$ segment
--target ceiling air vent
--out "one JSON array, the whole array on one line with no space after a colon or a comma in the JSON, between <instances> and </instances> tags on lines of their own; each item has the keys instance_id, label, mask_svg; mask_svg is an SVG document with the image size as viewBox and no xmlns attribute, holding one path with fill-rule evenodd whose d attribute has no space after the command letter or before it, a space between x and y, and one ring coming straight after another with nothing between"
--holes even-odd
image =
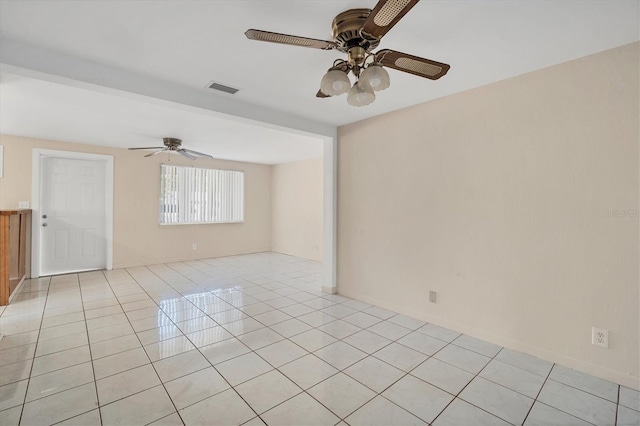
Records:
<instances>
[{"instance_id":1,"label":"ceiling air vent","mask_svg":"<svg viewBox=\"0 0 640 426\"><path fill-rule=\"evenodd\" d=\"M207 87L210 89L221 91L226 93L233 94L237 93L240 89L239 89L232 87L219 83L213 81L209 83Z\"/></svg>"}]
</instances>

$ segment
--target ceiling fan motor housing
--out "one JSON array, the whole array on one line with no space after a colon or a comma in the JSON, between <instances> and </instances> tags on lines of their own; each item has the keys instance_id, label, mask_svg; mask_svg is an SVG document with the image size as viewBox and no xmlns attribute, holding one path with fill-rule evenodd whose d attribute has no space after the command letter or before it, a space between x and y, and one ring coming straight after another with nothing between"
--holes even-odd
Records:
<instances>
[{"instance_id":1,"label":"ceiling fan motor housing","mask_svg":"<svg viewBox=\"0 0 640 426\"><path fill-rule=\"evenodd\" d=\"M332 30L334 39L338 50L347 53L352 47L359 46L367 50L375 49L380 44L380 39L372 37L367 39L363 38L360 31L371 12L371 9L361 8L357 9L350 9L339 14L333 19Z\"/></svg>"},{"instance_id":2,"label":"ceiling fan motor housing","mask_svg":"<svg viewBox=\"0 0 640 426\"><path fill-rule=\"evenodd\" d=\"M165 146L171 150L175 150L181 146L182 140L177 138L163 138L163 142Z\"/></svg>"}]
</instances>

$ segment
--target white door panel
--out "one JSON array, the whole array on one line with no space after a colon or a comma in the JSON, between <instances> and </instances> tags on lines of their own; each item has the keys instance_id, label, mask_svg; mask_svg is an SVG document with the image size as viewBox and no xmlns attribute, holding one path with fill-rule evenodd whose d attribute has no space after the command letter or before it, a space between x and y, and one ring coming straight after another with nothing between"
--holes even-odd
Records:
<instances>
[{"instance_id":1,"label":"white door panel","mask_svg":"<svg viewBox=\"0 0 640 426\"><path fill-rule=\"evenodd\" d=\"M98 160L89 160L42 157L41 173L40 230L40 275L47 275L86 270L106 268L106 248L105 227L106 223L105 202L106 181L105 162Z\"/></svg>"}]
</instances>

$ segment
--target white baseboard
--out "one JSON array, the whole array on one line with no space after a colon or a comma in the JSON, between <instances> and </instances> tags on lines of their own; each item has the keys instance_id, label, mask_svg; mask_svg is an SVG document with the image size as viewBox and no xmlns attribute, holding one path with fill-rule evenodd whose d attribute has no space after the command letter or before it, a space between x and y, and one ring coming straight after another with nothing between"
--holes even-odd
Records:
<instances>
[{"instance_id":1,"label":"white baseboard","mask_svg":"<svg viewBox=\"0 0 640 426\"><path fill-rule=\"evenodd\" d=\"M16 287L10 296L8 304L10 304L14 297L18 294L26 279L27 278L23 277L20 282Z\"/></svg>"},{"instance_id":2,"label":"white baseboard","mask_svg":"<svg viewBox=\"0 0 640 426\"><path fill-rule=\"evenodd\" d=\"M332 287L322 286L321 291L328 294L335 294L337 293L337 289L334 287Z\"/></svg>"},{"instance_id":3,"label":"white baseboard","mask_svg":"<svg viewBox=\"0 0 640 426\"><path fill-rule=\"evenodd\" d=\"M405 315L483 340L557 364L583 372L633 389L640 390L640 378L635 376L590 363L559 353L527 344L523 342L488 333L470 326L430 315L400 306L393 305L388 302L346 291L339 288L338 294L368 303Z\"/></svg>"}]
</instances>

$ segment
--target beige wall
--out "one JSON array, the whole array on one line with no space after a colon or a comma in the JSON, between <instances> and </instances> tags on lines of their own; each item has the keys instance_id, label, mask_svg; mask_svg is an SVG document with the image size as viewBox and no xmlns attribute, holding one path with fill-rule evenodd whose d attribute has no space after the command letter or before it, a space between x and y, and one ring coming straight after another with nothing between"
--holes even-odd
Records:
<instances>
[{"instance_id":1,"label":"beige wall","mask_svg":"<svg viewBox=\"0 0 640 426\"><path fill-rule=\"evenodd\" d=\"M342 293L637 388L639 372L639 230L637 212L639 205L639 47L636 43L339 128L338 175L338 291ZM610 348L606 350L589 344L592 325L610 330ZM428 303L428 290L438 291L438 303ZM607 210L625 211L620 218L606 215ZM419 82L426 88L439 83Z\"/></svg>"},{"instance_id":2,"label":"beige wall","mask_svg":"<svg viewBox=\"0 0 640 426\"><path fill-rule=\"evenodd\" d=\"M272 250L278 252L319 261L322 261L323 211L323 158L281 164L273 166L272 177Z\"/></svg>"},{"instance_id":3,"label":"beige wall","mask_svg":"<svg viewBox=\"0 0 640 426\"><path fill-rule=\"evenodd\" d=\"M112 148L0 135L0 145L4 145L4 177L0 179L0 208L16 208L19 201L31 199L32 148L38 148L84 152L110 155L114 156L114 267L120 267L264 251L270 250L271 204L270 198L271 184L271 166L247 163L199 159L195 163L177 156L171 156L171 163L245 171L245 222L241 224L227 224L162 226L158 225L158 204L160 163L167 160L167 156L159 155L143 159L144 153ZM192 243L197 243L197 250L192 250Z\"/></svg>"}]
</instances>

